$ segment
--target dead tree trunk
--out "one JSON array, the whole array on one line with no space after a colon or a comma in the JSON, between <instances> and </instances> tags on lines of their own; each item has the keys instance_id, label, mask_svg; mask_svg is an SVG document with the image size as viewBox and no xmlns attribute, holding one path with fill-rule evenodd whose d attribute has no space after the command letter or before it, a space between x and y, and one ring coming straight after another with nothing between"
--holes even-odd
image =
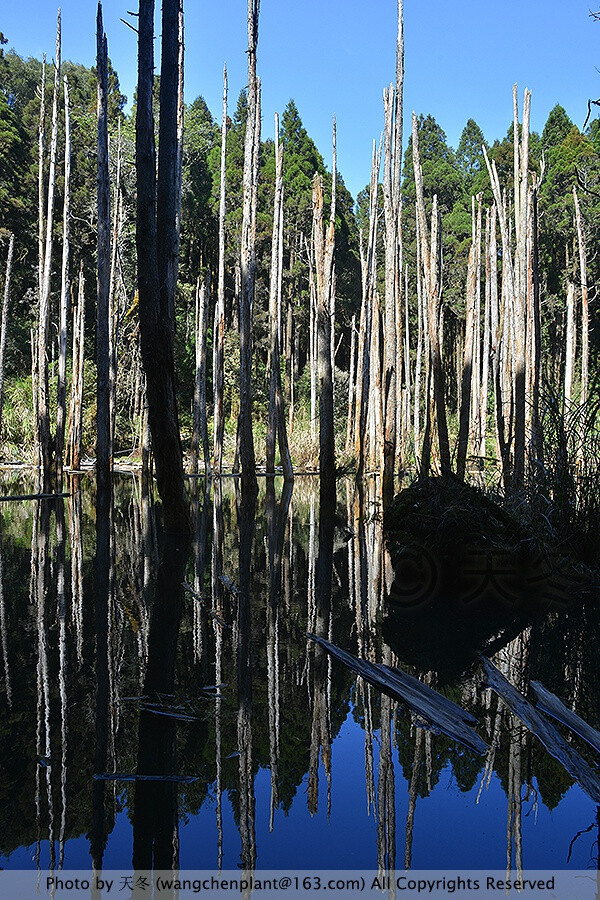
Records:
<instances>
[{"instance_id":1,"label":"dead tree trunk","mask_svg":"<svg viewBox=\"0 0 600 900\"><path fill-rule=\"evenodd\" d=\"M566 313L565 349L564 396L564 401L565 411L567 411L572 399L572 391L575 359L576 341L575 300L575 285L570 279L567 288Z\"/></svg>"},{"instance_id":2,"label":"dead tree trunk","mask_svg":"<svg viewBox=\"0 0 600 900\"><path fill-rule=\"evenodd\" d=\"M5 274L3 300L2 307L2 316L0 328L0 446L2 439L3 408L4 394L5 355L10 291L10 286L14 253L14 234L10 233L9 242Z\"/></svg>"},{"instance_id":3,"label":"dead tree trunk","mask_svg":"<svg viewBox=\"0 0 600 900\"><path fill-rule=\"evenodd\" d=\"M385 226L385 289L382 397L384 422L383 427L382 494L384 503L392 502L394 490L394 469L398 436L398 408L401 396L402 368L400 364L402 349L402 310L400 301L402 274L401 197L401 167L403 111L404 49L403 18L403 0L397 0L398 22L396 56L396 81L395 90L391 85L384 93L385 124L384 155L384 204Z\"/></svg>"},{"instance_id":4,"label":"dead tree trunk","mask_svg":"<svg viewBox=\"0 0 600 900\"><path fill-rule=\"evenodd\" d=\"M353 416L355 400L356 384L356 315L353 315L351 325L351 336L350 359L348 378L347 426L346 431L345 453L349 453L353 444Z\"/></svg>"},{"instance_id":5,"label":"dead tree trunk","mask_svg":"<svg viewBox=\"0 0 600 900\"><path fill-rule=\"evenodd\" d=\"M461 398L460 405L456 471L458 478L464 479L465 477L471 421L471 400L475 314L476 292L475 283L477 271L476 266L476 251L474 241L469 252L467 276L465 333L461 388Z\"/></svg>"},{"instance_id":6,"label":"dead tree trunk","mask_svg":"<svg viewBox=\"0 0 600 900\"><path fill-rule=\"evenodd\" d=\"M138 89L136 123L137 212L136 233L141 348L145 372L149 420L159 493L162 499L165 525L168 530L189 533L189 518L184 479L182 450L177 409L171 316L174 304L176 269L170 256L177 243L173 236L177 226L180 198L157 210L157 191L152 93L154 77L154 0L140 0L139 21ZM172 159L177 159L178 120L177 97L179 88L178 67L182 58L179 47L180 25L179 18L180 0L163 0L161 83L170 85L170 97L165 96L165 106L160 109L161 129L160 154L165 153ZM159 181L163 181L174 173L168 164L159 169ZM163 246L157 242L157 232L167 236ZM169 277L161 283L159 273L166 273ZM171 179L170 190L179 182L177 178ZM160 194L167 189L161 182ZM161 218L160 229L156 219Z\"/></svg>"},{"instance_id":7,"label":"dead tree trunk","mask_svg":"<svg viewBox=\"0 0 600 900\"><path fill-rule=\"evenodd\" d=\"M332 209L326 237L323 233L323 188L321 176L315 174L313 181L313 234L317 292L317 337L318 359L319 409L319 468L321 479L335 480L335 452L333 390L331 356L330 292L335 240L335 209L332 197Z\"/></svg>"},{"instance_id":8,"label":"dead tree trunk","mask_svg":"<svg viewBox=\"0 0 600 900\"><path fill-rule=\"evenodd\" d=\"M217 295L215 309L213 347L213 381L214 403L213 425L214 437L214 471L220 475L222 469L224 422L223 394L224 390L224 344L225 322L225 229L226 197L226 148L227 126L227 69L224 67L222 121L221 134L220 183L219 206L219 250Z\"/></svg>"},{"instance_id":9,"label":"dead tree trunk","mask_svg":"<svg viewBox=\"0 0 600 900\"><path fill-rule=\"evenodd\" d=\"M421 257L423 265L424 287L427 299L427 327L429 340L434 409L437 429L441 471L443 475L450 472L451 466L445 403L444 375L440 334L440 310L441 288L439 215L437 205L437 196L434 196L431 220L431 240L429 240L425 211L422 175L419 153L417 118L413 112L412 134L413 164L417 197L417 207L418 233L421 246ZM428 452L422 457L421 468L423 472L428 470L430 462ZM426 435L426 443L430 442Z\"/></svg>"},{"instance_id":10,"label":"dead tree trunk","mask_svg":"<svg viewBox=\"0 0 600 900\"><path fill-rule=\"evenodd\" d=\"M575 210L575 220L578 244L581 293L581 387L580 402L583 407L587 403L589 390L589 305L587 271L586 248L583 230L581 212L575 185L573 191Z\"/></svg>"},{"instance_id":11,"label":"dead tree trunk","mask_svg":"<svg viewBox=\"0 0 600 900\"><path fill-rule=\"evenodd\" d=\"M247 113L244 160L241 262L241 288L239 322L240 332L240 405L238 429L242 480L247 487L245 493L257 493L255 452L252 422L252 363L253 349L252 324L255 284L256 261L255 257L256 243L256 203L258 155L260 146L260 135L259 100L260 84L256 74L256 59L260 0L248 0L248 80Z\"/></svg>"},{"instance_id":12,"label":"dead tree trunk","mask_svg":"<svg viewBox=\"0 0 600 900\"><path fill-rule=\"evenodd\" d=\"M193 409L193 430L191 451L192 463L191 468L194 473L198 473L198 465L200 442L202 444L205 474L210 475L210 452L207 423L206 382L206 359L209 292L209 277L207 275L198 280L196 288L195 329L195 358L196 364Z\"/></svg>"},{"instance_id":13,"label":"dead tree trunk","mask_svg":"<svg viewBox=\"0 0 600 900\"><path fill-rule=\"evenodd\" d=\"M68 309L70 286L69 266L70 262L70 195L71 149L70 112L68 81L65 76L64 81L65 137L65 155L63 225L63 245L61 287L59 325L59 359L57 393L57 413L55 446L56 460L56 479L58 492L62 491L63 459L65 436L66 408L66 376L68 325Z\"/></svg>"},{"instance_id":14,"label":"dead tree trunk","mask_svg":"<svg viewBox=\"0 0 600 900\"><path fill-rule=\"evenodd\" d=\"M37 348L38 354L37 370L38 398L37 438L38 442L45 489L49 489L50 485L52 458L48 393L48 377L47 352L50 317L50 304L53 222L56 175L56 161L58 145L58 109L60 82L61 54L61 19L59 10L57 24L56 50L52 118L52 127L47 199L46 229L44 253L43 277L41 285Z\"/></svg>"},{"instance_id":15,"label":"dead tree trunk","mask_svg":"<svg viewBox=\"0 0 600 900\"><path fill-rule=\"evenodd\" d=\"M67 463L71 469L79 469L80 463L83 417L84 361L85 296L84 289L83 264L80 263L77 304L73 314L72 367L72 378L68 436Z\"/></svg>"},{"instance_id":16,"label":"dead tree trunk","mask_svg":"<svg viewBox=\"0 0 600 900\"><path fill-rule=\"evenodd\" d=\"M109 490L112 464L110 441L110 398L109 375L110 339L109 335L110 253L110 191L108 149L108 54L106 36L103 31L102 8L99 2L97 21L98 137L97 145L98 226L97 249L97 318L96 322L97 408L96 474L99 495Z\"/></svg>"},{"instance_id":17,"label":"dead tree trunk","mask_svg":"<svg viewBox=\"0 0 600 900\"><path fill-rule=\"evenodd\" d=\"M366 255L361 251L362 289L362 303L358 339L356 385L356 402L354 431L357 472L357 480L361 479L364 473L365 465L367 415L369 404L370 380L370 350L374 295L376 284L376 251L378 208L378 181L381 157L381 148L377 149L375 142L373 146L369 207L369 231Z\"/></svg>"},{"instance_id":18,"label":"dead tree trunk","mask_svg":"<svg viewBox=\"0 0 600 900\"><path fill-rule=\"evenodd\" d=\"M276 163L275 188L269 299L270 341L268 366L270 379L268 428L266 446L266 471L272 474L275 470L275 445L278 438L281 462L285 480L293 479L293 472L287 437L281 379L280 336L279 331L283 258L282 252L283 216L283 148L279 142L279 116L275 114L275 153Z\"/></svg>"}]
</instances>

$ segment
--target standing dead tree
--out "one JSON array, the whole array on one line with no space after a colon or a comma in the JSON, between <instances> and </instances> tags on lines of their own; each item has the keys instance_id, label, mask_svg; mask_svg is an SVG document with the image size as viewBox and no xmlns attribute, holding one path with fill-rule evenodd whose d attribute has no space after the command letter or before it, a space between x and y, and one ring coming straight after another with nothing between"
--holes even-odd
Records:
<instances>
[{"instance_id":1,"label":"standing dead tree","mask_svg":"<svg viewBox=\"0 0 600 900\"><path fill-rule=\"evenodd\" d=\"M253 345L252 324L256 268L256 228L258 177L258 158L260 146L260 83L256 73L256 62L260 0L248 0L248 80L247 109L243 177L242 241L241 246L241 293L239 305L240 354L240 405L238 427L238 445L240 449L241 478L253 493L257 492L255 451L252 424L252 365Z\"/></svg>"},{"instance_id":2,"label":"standing dead tree","mask_svg":"<svg viewBox=\"0 0 600 900\"><path fill-rule=\"evenodd\" d=\"M65 75L64 82L65 142L64 200L63 205L62 266L59 323L59 357L57 395L57 412L55 446L57 491L62 491L63 458L65 438L66 406L66 375L68 327L68 307L70 284L69 268L70 260L70 196L71 150L70 110L68 82Z\"/></svg>"},{"instance_id":3,"label":"standing dead tree","mask_svg":"<svg viewBox=\"0 0 600 900\"><path fill-rule=\"evenodd\" d=\"M0 330L0 443L2 438L3 405L4 397L4 382L6 341L10 292L10 286L14 253L14 234L10 233L5 274Z\"/></svg>"},{"instance_id":4,"label":"standing dead tree","mask_svg":"<svg viewBox=\"0 0 600 900\"><path fill-rule=\"evenodd\" d=\"M427 416L421 461L421 471L425 473L429 470L433 420L434 416L438 439L440 467L443 475L451 471L451 465L445 402L444 370L442 356L442 343L440 339L441 313L441 239L437 196L433 197L430 237L426 218L422 174L419 152L417 116L413 113L412 122L412 149L416 191L417 213L417 230L423 273L423 282L427 306L426 329L428 333L430 360L430 375L432 382L432 391L427 393L427 404L431 407L430 398L433 398L433 407Z\"/></svg>"},{"instance_id":5,"label":"standing dead tree","mask_svg":"<svg viewBox=\"0 0 600 900\"><path fill-rule=\"evenodd\" d=\"M36 429L40 463L42 468L45 489L49 489L51 476L52 456L50 425L47 351L50 320L50 301L52 258L54 206L56 179L56 167L58 144L58 130L61 57L61 15L58 11L52 115L52 122L45 230L45 239L42 252L43 256L42 276L40 282L40 294L37 345L37 418ZM40 127L40 147L43 147L43 127ZM41 85L44 87L44 77Z\"/></svg>"},{"instance_id":6,"label":"standing dead tree","mask_svg":"<svg viewBox=\"0 0 600 900\"><path fill-rule=\"evenodd\" d=\"M109 303L110 299L111 244L110 231L110 189L108 143L108 53L106 36L103 31L102 6L99 2L97 17L97 110L98 121L97 154L98 223L97 230L97 317L96 321L97 407L96 473L99 494L109 490L112 464L110 434L110 388L109 381L110 339Z\"/></svg>"},{"instance_id":7,"label":"standing dead tree","mask_svg":"<svg viewBox=\"0 0 600 900\"><path fill-rule=\"evenodd\" d=\"M223 101L221 135L219 214L219 242L217 294L214 314L213 351L213 393L214 397L213 440L214 470L219 474L222 469L224 422L223 396L224 388L224 346L225 324L225 224L226 202L226 148L227 126L227 70L225 66L223 76Z\"/></svg>"},{"instance_id":8,"label":"standing dead tree","mask_svg":"<svg viewBox=\"0 0 600 900\"><path fill-rule=\"evenodd\" d=\"M384 131L384 183L385 249L385 288L383 370L383 429L384 435L382 469L382 487L384 502L389 502L393 498L396 451L399 434L398 423L402 419L398 415L398 408L402 409L401 399L402 349L402 267L401 198L401 172L403 109L404 54L403 11L403 0L398 0L398 23L396 57L396 80L395 91L392 85L384 91L385 126Z\"/></svg>"},{"instance_id":9,"label":"standing dead tree","mask_svg":"<svg viewBox=\"0 0 600 900\"><path fill-rule=\"evenodd\" d=\"M589 390L589 303L586 250L580 205L576 189L573 185L573 195L575 211L575 220L579 257L579 276L581 292L581 387L580 402L582 406L587 403Z\"/></svg>"},{"instance_id":10,"label":"standing dead tree","mask_svg":"<svg viewBox=\"0 0 600 900\"><path fill-rule=\"evenodd\" d=\"M332 185L330 216L325 235L323 229L323 184L321 176L315 174L313 181L313 236L316 282L317 308L317 335L319 402L319 469L321 479L336 481L334 419L333 376L331 346L331 294L334 288L333 272L335 243L336 175L336 161L335 120L333 131L333 152Z\"/></svg>"},{"instance_id":11,"label":"standing dead tree","mask_svg":"<svg viewBox=\"0 0 600 900\"><path fill-rule=\"evenodd\" d=\"M273 474L275 470L275 443L278 438L281 463L285 481L293 480L293 469L288 445L281 378L279 311L281 307L281 294L283 259L283 147L279 141L279 116L275 114L275 155L276 163L275 188L269 302L270 341L268 367L269 371L269 409L266 448L266 471Z\"/></svg>"},{"instance_id":12,"label":"standing dead tree","mask_svg":"<svg viewBox=\"0 0 600 900\"><path fill-rule=\"evenodd\" d=\"M157 205L157 184L152 95L154 80L154 0L140 0L139 15L138 90L136 121L136 161L137 183L136 244L137 250L140 333L142 357L145 372L149 419L158 488L162 500L165 525L168 530L189 532L189 520L176 398L172 319L177 268L171 256L178 243L173 234L177 230L180 196L163 207ZM181 0L163 0L162 15L161 104L159 117L160 151L176 161L181 158L177 150L178 136L178 94L180 83L178 68L181 63L180 22ZM172 165L159 166L160 195L166 190L164 179L170 179L168 189L176 194L179 182ZM158 239L158 233L166 237L163 244ZM168 277L161 282L160 273Z\"/></svg>"},{"instance_id":13,"label":"standing dead tree","mask_svg":"<svg viewBox=\"0 0 600 900\"><path fill-rule=\"evenodd\" d=\"M369 200L369 229L366 254L361 240L362 301L358 337L356 373L354 436L357 471L357 479L360 480L365 471L368 444L366 437L369 404L371 367L370 362L371 337L376 287L376 249L378 225L378 182L381 159L381 147L377 148L375 141L373 147Z\"/></svg>"},{"instance_id":14,"label":"standing dead tree","mask_svg":"<svg viewBox=\"0 0 600 900\"><path fill-rule=\"evenodd\" d=\"M73 311L72 362L72 374L70 407L68 428L67 465L74 470L79 469L82 439L83 415L84 363L85 296L84 291L85 284L83 273L83 264L81 262L79 271L77 303Z\"/></svg>"}]
</instances>

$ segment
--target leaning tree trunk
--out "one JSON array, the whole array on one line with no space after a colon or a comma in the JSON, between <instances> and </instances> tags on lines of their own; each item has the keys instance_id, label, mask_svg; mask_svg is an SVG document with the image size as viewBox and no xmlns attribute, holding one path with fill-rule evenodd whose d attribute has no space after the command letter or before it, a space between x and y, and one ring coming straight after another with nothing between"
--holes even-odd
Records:
<instances>
[{"instance_id":1,"label":"leaning tree trunk","mask_svg":"<svg viewBox=\"0 0 600 900\"><path fill-rule=\"evenodd\" d=\"M3 408L4 396L4 383L5 355L7 328L10 288L14 251L14 234L10 234L5 275L2 309L2 315L0 327L0 446L2 439Z\"/></svg>"},{"instance_id":2,"label":"leaning tree trunk","mask_svg":"<svg viewBox=\"0 0 600 900\"><path fill-rule=\"evenodd\" d=\"M138 89L136 123L137 216L136 232L141 350L145 373L148 411L158 488L162 501L165 526L168 530L189 533L189 517L184 478L183 461L176 396L172 319L174 307L174 292L177 272L171 255L178 242L172 235L177 228L180 197L157 210L157 191L152 94L154 79L154 0L140 0L139 21ZM177 96L179 88L178 67L180 63L180 0L163 0L161 86L171 85L160 112L160 153L177 160L178 120ZM159 166L160 194L167 192L164 181L171 177L170 190L179 183L171 165ZM161 245L156 238L159 231L166 239ZM161 284L159 272L168 275L167 281Z\"/></svg>"},{"instance_id":3,"label":"leaning tree trunk","mask_svg":"<svg viewBox=\"0 0 600 900\"><path fill-rule=\"evenodd\" d=\"M57 413L55 446L57 491L62 491L63 459L65 436L66 406L66 374L68 329L67 325L70 284L69 272L70 254L70 195L71 149L70 111L68 81L65 75L64 82L65 135L65 156L63 224L63 249L60 306L59 331L59 360L57 394Z\"/></svg>"},{"instance_id":4,"label":"leaning tree trunk","mask_svg":"<svg viewBox=\"0 0 600 900\"><path fill-rule=\"evenodd\" d=\"M247 487L246 492L257 493L255 448L252 424L252 327L256 266L256 215L257 167L260 144L259 92L260 84L256 74L256 57L260 0L248 0L248 82L247 111L243 179L242 241L241 252L241 288L239 320L240 334L240 405L238 431L242 480Z\"/></svg>"}]
</instances>

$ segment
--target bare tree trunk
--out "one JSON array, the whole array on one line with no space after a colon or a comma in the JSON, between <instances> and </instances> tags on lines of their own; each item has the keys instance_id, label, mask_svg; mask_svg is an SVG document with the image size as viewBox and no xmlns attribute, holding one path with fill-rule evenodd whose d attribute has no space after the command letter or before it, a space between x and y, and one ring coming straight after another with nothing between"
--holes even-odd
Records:
<instances>
[{"instance_id":1,"label":"bare tree trunk","mask_svg":"<svg viewBox=\"0 0 600 900\"><path fill-rule=\"evenodd\" d=\"M347 420L345 452L349 453L353 444L353 416L355 400L356 386L356 315L353 315L351 325L351 336L350 359L348 378L348 393Z\"/></svg>"},{"instance_id":2,"label":"bare tree trunk","mask_svg":"<svg viewBox=\"0 0 600 900\"><path fill-rule=\"evenodd\" d=\"M587 403L589 390L589 307L586 250L581 213L576 187L573 185L573 194L575 209L575 220L578 244L582 307L581 312L581 387L580 402L583 407Z\"/></svg>"},{"instance_id":3,"label":"bare tree trunk","mask_svg":"<svg viewBox=\"0 0 600 900\"><path fill-rule=\"evenodd\" d=\"M567 410L572 398L572 390L575 358L576 340L575 305L575 286L571 280L569 280L567 289L566 312L565 353L564 394L564 398L565 410Z\"/></svg>"},{"instance_id":4,"label":"bare tree trunk","mask_svg":"<svg viewBox=\"0 0 600 900\"><path fill-rule=\"evenodd\" d=\"M174 290L176 276L170 255L177 244L170 233L177 230L179 198L175 204L169 202L168 209L156 206L157 193L152 94L154 75L154 0L140 0L139 17L138 95L136 122L137 213L136 228L140 331L142 354L145 369L149 420L159 493L162 499L165 525L168 530L189 533L189 518L184 479L182 452L176 398L173 347L173 334L170 324L174 301L168 290ZM177 99L179 87L177 72L182 57L178 43L181 29L179 20L180 0L163 0L163 50L161 68ZM160 151L177 160L177 104L170 96L159 112L162 121ZM166 180L173 167L167 165L159 169L159 180ZM169 235L163 246L156 241L158 232ZM168 280L161 284L159 272L170 274ZM171 188L181 182L175 177L171 182ZM157 222L157 213L162 219L159 229ZM159 265L158 256L166 256ZM162 183L159 193L166 189Z\"/></svg>"},{"instance_id":5,"label":"bare tree trunk","mask_svg":"<svg viewBox=\"0 0 600 900\"><path fill-rule=\"evenodd\" d=\"M317 303L314 267L314 254L307 241L307 253L309 269L309 309L308 362L310 374L310 430L311 440L315 445L317 434L317 359L317 329L316 325L317 313Z\"/></svg>"},{"instance_id":6,"label":"bare tree trunk","mask_svg":"<svg viewBox=\"0 0 600 900\"><path fill-rule=\"evenodd\" d=\"M58 107L60 84L61 50L61 18L59 9L57 21L57 33L52 118L52 128L48 182L46 227L43 276L41 287L38 329L38 362L37 366L38 394L38 408L37 435L45 488L49 489L51 474L52 458L48 396L48 379L47 352L50 315L50 300L54 201L56 177L56 162L58 143Z\"/></svg>"},{"instance_id":7,"label":"bare tree trunk","mask_svg":"<svg viewBox=\"0 0 600 900\"><path fill-rule=\"evenodd\" d=\"M440 263L441 247L439 229L439 216L437 204L437 194L433 199L433 205L431 219L431 240L429 244L424 201L422 175L419 153L417 119L413 112L412 133L413 162L417 195L418 219L418 231L421 244L421 252L428 311L428 333L429 337L434 408L436 417L441 470L443 474L449 474L451 466L445 404L444 375L440 332L441 268ZM421 469L425 472L429 467L429 458L422 458Z\"/></svg>"},{"instance_id":8,"label":"bare tree trunk","mask_svg":"<svg viewBox=\"0 0 600 900\"><path fill-rule=\"evenodd\" d=\"M288 444L282 393L279 327L279 311L281 304L281 277L283 264L282 253L283 209L283 148L279 143L279 116L275 114L275 149L276 163L274 213L270 281L269 310L270 326L269 371L270 377L269 412L266 451L266 469L268 473L275 473L275 443L278 436L281 461L286 481L294 478Z\"/></svg>"},{"instance_id":9,"label":"bare tree trunk","mask_svg":"<svg viewBox=\"0 0 600 900\"><path fill-rule=\"evenodd\" d=\"M97 292L96 349L97 373L97 422L96 467L98 490L99 494L109 490L112 465L110 441L110 397L109 374L110 340L109 334L110 254L110 194L108 146L108 55L106 36L103 31L102 6L99 2L97 22L98 136L97 174L98 196Z\"/></svg>"},{"instance_id":10,"label":"bare tree trunk","mask_svg":"<svg viewBox=\"0 0 600 900\"><path fill-rule=\"evenodd\" d=\"M121 188L121 124L119 120L117 143L117 154L116 177L113 218L110 279L108 311L109 327L108 335L109 339L109 381L110 435L110 456L112 460L114 450L116 424L117 356L117 328L118 304L115 299L115 287L119 249L120 225L120 218L122 205Z\"/></svg>"},{"instance_id":11,"label":"bare tree trunk","mask_svg":"<svg viewBox=\"0 0 600 900\"><path fill-rule=\"evenodd\" d=\"M396 80L395 91L391 85L384 93L385 124L384 155L384 185L385 245L385 286L383 393L384 439L382 467L382 493L384 504L392 501L394 489L394 468L398 438L398 408L400 404L402 372L399 362L402 349L402 318L400 301L402 273L401 204L401 172L404 60L403 1L397 0L398 20L396 59Z\"/></svg>"},{"instance_id":12,"label":"bare tree trunk","mask_svg":"<svg viewBox=\"0 0 600 900\"><path fill-rule=\"evenodd\" d=\"M57 396L56 442L55 441L57 491L62 491L63 459L65 436L66 406L66 380L68 313L70 282L69 270L70 258L70 196L71 150L70 111L68 82L65 75L64 82L65 135L65 162L64 183L63 234L62 238L63 246L61 288L59 328L59 358Z\"/></svg>"},{"instance_id":13,"label":"bare tree trunk","mask_svg":"<svg viewBox=\"0 0 600 900\"><path fill-rule=\"evenodd\" d=\"M459 427L456 470L458 478L464 479L465 477L471 421L471 402L473 355L475 320L475 308L477 296L475 282L477 273L475 244L473 242L469 253L467 279L465 335L461 387L461 395L459 419Z\"/></svg>"},{"instance_id":14,"label":"bare tree trunk","mask_svg":"<svg viewBox=\"0 0 600 900\"><path fill-rule=\"evenodd\" d=\"M210 474L210 451L207 422L206 383L206 359L209 294L209 278L208 274L198 279L196 289L195 330L195 359L196 365L195 376L193 410L193 430L191 451L192 461L192 471L197 474L198 470L199 446L202 442L204 462L204 473Z\"/></svg>"},{"instance_id":15,"label":"bare tree trunk","mask_svg":"<svg viewBox=\"0 0 600 900\"><path fill-rule=\"evenodd\" d=\"M330 297L333 256L335 241L335 193L332 191L332 209L326 236L323 235L323 188L321 176L315 174L313 181L313 234L317 290L317 328L319 399L319 465L321 480L335 480L335 453L333 391L331 359L330 312Z\"/></svg>"},{"instance_id":16,"label":"bare tree trunk","mask_svg":"<svg viewBox=\"0 0 600 900\"><path fill-rule=\"evenodd\" d=\"M420 451L420 402L423 348L424 339L423 318L423 311L422 282L421 278L420 265L417 265L417 325L418 331L417 350L415 364L415 392L414 401L413 424L414 449L415 463L418 464Z\"/></svg>"},{"instance_id":17,"label":"bare tree trunk","mask_svg":"<svg viewBox=\"0 0 600 900\"><path fill-rule=\"evenodd\" d=\"M72 370L72 375L67 462L71 469L79 469L82 437L83 410L84 366L84 341L85 307L83 266L81 262L79 276L77 305L73 315Z\"/></svg>"},{"instance_id":18,"label":"bare tree trunk","mask_svg":"<svg viewBox=\"0 0 600 900\"><path fill-rule=\"evenodd\" d=\"M252 325L256 264L255 256L256 244L256 176L260 139L259 96L260 84L256 74L256 58L260 0L248 0L248 82L247 111L243 179L243 202L241 264L242 283L240 301L240 407L238 428L242 479L252 493L257 494L256 468L252 419Z\"/></svg>"},{"instance_id":19,"label":"bare tree trunk","mask_svg":"<svg viewBox=\"0 0 600 900\"><path fill-rule=\"evenodd\" d=\"M509 327L514 318L515 300L515 275L512 258L509 229L495 162L490 163L484 147L484 156L490 177L502 242L502 304L499 316L498 332L496 340L500 345L500 362L497 373L496 385L498 435L502 457L505 488L509 488L511 475L509 459L511 436L506 427L509 392L504 380L510 358L509 335ZM513 390L517 389L517 380L516 375L513 380ZM512 484L514 489L516 474L513 469ZM493 235L495 243L495 228L493 228Z\"/></svg>"},{"instance_id":20,"label":"bare tree trunk","mask_svg":"<svg viewBox=\"0 0 600 900\"><path fill-rule=\"evenodd\" d=\"M217 298L215 308L213 347L213 375L214 409L213 427L214 435L214 468L216 473L220 474L222 470L224 423L223 395L224 387L224 344L225 322L225 225L226 203L226 148L227 126L227 70L225 66L223 80L223 102L221 136L220 180L219 209L219 248Z\"/></svg>"},{"instance_id":21,"label":"bare tree trunk","mask_svg":"<svg viewBox=\"0 0 600 900\"><path fill-rule=\"evenodd\" d=\"M490 276L490 261L487 249L489 245L490 213L488 209L486 213L485 265L484 314L481 381L480 388L480 424L478 454L482 461L486 456L486 442L488 399L490 348L491 285Z\"/></svg>"},{"instance_id":22,"label":"bare tree trunk","mask_svg":"<svg viewBox=\"0 0 600 900\"><path fill-rule=\"evenodd\" d=\"M14 234L10 233L5 275L1 323L0 328L0 447L2 440L3 407L4 397L5 356L9 301L10 295L10 288L14 251Z\"/></svg>"},{"instance_id":23,"label":"bare tree trunk","mask_svg":"<svg viewBox=\"0 0 600 900\"><path fill-rule=\"evenodd\" d=\"M370 351L374 293L376 286L376 258L378 187L378 180L381 157L381 148L377 149L374 142L372 161L369 207L369 232L366 256L361 252L362 286L362 301L358 340L356 388L356 410L354 431L355 439L355 450L357 465L357 478L359 481L364 472L366 445L365 438L370 387Z\"/></svg>"}]
</instances>

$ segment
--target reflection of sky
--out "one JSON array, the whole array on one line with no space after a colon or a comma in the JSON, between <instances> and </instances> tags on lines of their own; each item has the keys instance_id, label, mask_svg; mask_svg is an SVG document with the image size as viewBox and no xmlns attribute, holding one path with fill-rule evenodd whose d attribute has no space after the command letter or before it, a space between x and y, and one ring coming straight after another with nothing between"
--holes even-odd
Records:
<instances>
[{"instance_id":1,"label":"reflection of sky","mask_svg":"<svg viewBox=\"0 0 600 900\"><path fill-rule=\"evenodd\" d=\"M307 775L299 787L288 815L276 809L273 832L269 834L270 772L262 768L255 777L256 805L255 816L258 869L377 868L377 823L373 814L367 815L364 760L364 732L349 714L332 746L332 796L330 820L327 816L327 779L322 765L319 774L319 814L311 816L306 802ZM414 822L412 865L415 869L441 868L504 869L506 860L507 797L495 773L476 804L481 774L471 791L461 794L447 763L429 797L418 797ZM577 834L596 822L596 807L578 786L572 786L552 812L539 801L536 809L530 799L522 804L523 865L526 869L566 869L569 846ZM200 812L180 824L180 868L216 869L218 856L214 784ZM106 869L130 868L134 832L126 809L118 814L108 841L103 863ZM408 789L394 751L396 793L396 868L403 868ZM223 794L223 869L237 869L240 855L240 838L228 797ZM598 835L596 826L575 841L568 868L584 869L594 865ZM66 843L65 868L89 869L89 842L84 836ZM17 849L8 859L0 856L0 866L13 869L34 867L35 846ZM43 841L40 863L43 868L49 865L48 843ZM379 733L374 740L374 767L377 775Z\"/></svg>"}]
</instances>

